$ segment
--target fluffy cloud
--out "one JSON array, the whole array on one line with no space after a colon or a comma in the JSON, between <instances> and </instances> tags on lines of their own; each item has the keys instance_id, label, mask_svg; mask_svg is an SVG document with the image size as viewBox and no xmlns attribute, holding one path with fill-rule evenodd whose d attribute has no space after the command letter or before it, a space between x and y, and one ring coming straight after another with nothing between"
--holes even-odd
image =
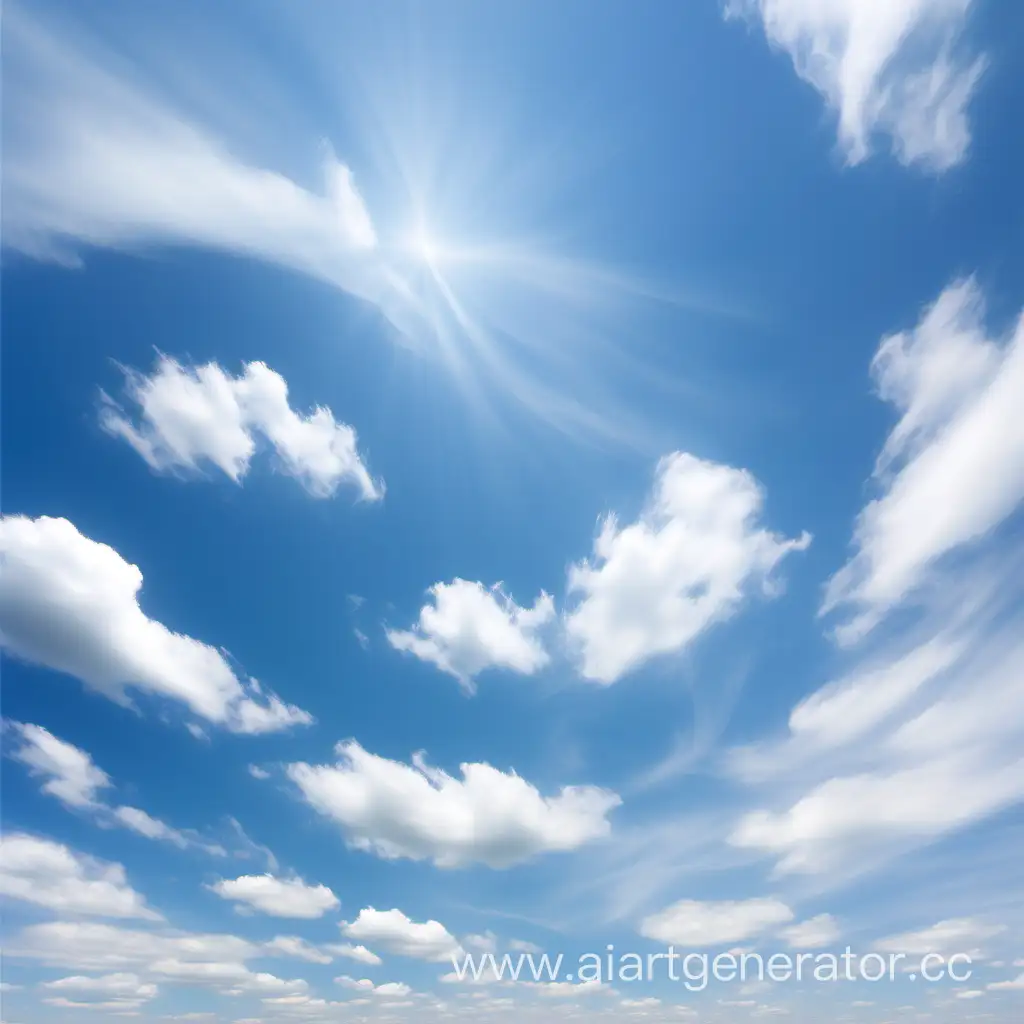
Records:
<instances>
[{"instance_id":1,"label":"fluffy cloud","mask_svg":"<svg viewBox=\"0 0 1024 1024\"><path fill-rule=\"evenodd\" d=\"M209 887L217 895L264 914L279 917L309 919L318 918L339 906L340 902L330 889L323 885L308 886L301 878L281 879L269 874L244 876L229 880L222 880Z\"/></svg>"},{"instance_id":2,"label":"fluffy cloud","mask_svg":"<svg viewBox=\"0 0 1024 1024\"><path fill-rule=\"evenodd\" d=\"M593 787L564 787L557 796L546 797L516 773L504 773L484 763L462 764L460 780L432 767L418 754L410 765L370 754L353 740L337 745L337 765L290 764L286 771L313 809L343 825L350 845L386 857L433 861L438 867L455 868L478 862L500 869L544 853L569 851L610 833L607 813L622 802L616 794Z\"/></svg>"},{"instance_id":3,"label":"fluffy cloud","mask_svg":"<svg viewBox=\"0 0 1024 1024\"><path fill-rule=\"evenodd\" d=\"M163 355L150 377L129 371L127 389L130 400L139 408L139 419L136 423L106 395L100 419L106 431L125 440L156 470L197 470L207 463L215 466L237 483L247 474L259 437L273 446L281 471L298 479L313 496L330 497L342 483L353 484L364 499L377 500L384 491L371 477L358 452L355 429L335 420L329 409L319 407L305 417L291 409L286 380L261 362L248 362L236 378L214 363L188 368Z\"/></svg>"},{"instance_id":4,"label":"fluffy cloud","mask_svg":"<svg viewBox=\"0 0 1024 1024\"><path fill-rule=\"evenodd\" d=\"M363 945L353 944L328 944L325 949L336 956L347 958L371 966L380 966L383 962L381 958Z\"/></svg>"},{"instance_id":5,"label":"fluffy cloud","mask_svg":"<svg viewBox=\"0 0 1024 1024\"><path fill-rule=\"evenodd\" d=\"M436 583L429 591L434 603L422 606L416 626L410 631L387 630L387 638L395 649L406 651L456 677L468 692L475 690L474 676L489 668L503 668L529 675L546 665L550 659L537 634L554 618L554 605L550 596L543 592L530 607L521 607L501 591L500 584L487 588L481 583L457 578L450 583Z\"/></svg>"},{"instance_id":6,"label":"fluffy cloud","mask_svg":"<svg viewBox=\"0 0 1024 1024\"><path fill-rule=\"evenodd\" d=\"M254 680L239 681L219 650L171 630L145 615L137 602L143 574L109 546L87 538L65 519L7 516L0 520L0 546L5 568L0 580L0 639L7 650L20 658L76 677L91 688L123 704L128 686L181 702L201 718L240 733L264 733L311 722L309 714L264 692Z\"/></svg>"},{"instance_id":7,"label":"fluffy cloud","mask_svg":"<svg viewBox=\"0 0 1024 1024\"><path fill-rule=\"evenodd\" d=\"M792 920L793 912L787 905L773 898L756 898L744 901L705 902L690 900L682 900L644 919L639 930L643 936L659 942L690 947L713 947L744 941Z\"/></svg>"},{"instance_id":8,"label":"fluffy cloud","mask_svg":"<svg viewBox=\"0 0 1024 1024\"><path fill-rule=\"evenodd\" d=\"M760 19L770 44L788 52L800 77L815 87L838 114L839 142L850 164L859 163L870 154L874 133L888 133L899 161L941 172L965 158L971 141L967 109L984 66L984 59L963 60L954 54L955 44L966 22L971 0L729 0L725 8L730 14Z\"/></svg>"},{"instance_id":9,"label":"fluffy cloud","mask_svg":"<svg viewBox=\"0 0 1024 1024\"><path fill-rule=\"evenodd\" d=\"M309 986L303 979L282 979L270 973L256 972L246 966L245 960L280 953L231 935L164 930L138 931L112 925L78 921L58 921L28 926L6 943L8 955L34 960L49 967L118 972L105 978L89 979L95 994L102 996L101 988L106 987L108 1000L118 989L130 1000L129 977L141 976L146 986L166 983L205 987L223 994L274 997L304 994ZM85 991L76 979L66 981L61 987L65 992ZM97 1009L114 1009L89 1003Z\"/></svg>"},{"instance_id":10,"label":"fluffy cloud","mask_svg":"<svg viewBox=\"0 0 1024 1024\"><path fill-rule=\"evenodd\" d=\"M145 899L129 885L123 866L78 854L58 842L15 832L0 839L0 894L35 904L59 912L103 917L160 920L160 915L146 906Z\"/></svg>"},{"instance_id":11,"label":"fluffy cloud","mask_svg":"<svg viewBox=\"0 0 1024 1024\"><path fill-rule=\"evenodd\" d=\"M828 914L822 914L782 929L779 934L793 948L806 950L829 946L839 938L840 932L839 926L833 917Z\"/></svg>"},{"instance_id":12,"label":"fluffy cloud","mask_svg":"<svg viewBox=\"0 0 1024 1024\"><path fill-rule=\"evenodd\" d=\"M85 1008L124 1014L131 1014L158 994L158 988L155 984L142 981L136 974L121 972L97 977L79 976L69 976L40 984L42 990L56 994L41 1000L48 1005L63 1008Z\"/></svg>"},{"instance_id":13,"label":"fluffy cloud","mask_svg":"<svg viewBox=\"0 0 1024 1024\"><path fill-rule=\"evenodd\" d=\"M763 492L750 473L677 452L663 458L658 464L653 491L639 520L622 528L614 514L605 519L595 543L593 559L571 567L568 583L569 592L580 599L565 619L568 640L579 649L581 674L594 681L608 685L655 655L679 651L713 623L731 616L749 588L769 586L772 572L784 556L809 545L808 534L796 540L782 538L762 528L758 522L763 503Z\"/></svg>"},{"instance_id":14,"label":"fluffy cloud","mask_svg":"<svg viewBox=\"0 0 1024 1024\"><path fill-rule=\"evenodd\" d=\"M334 979L336 983L345 988L364 993L378 996L400 998L409 995L412 991L411 987L403 983L389 982L391 983L376 984L368 979L356 979L344 975Z\"/></svg>"},{"instance_id":15,"label":"fluffy cloud","mask_svg":"<svg viewBox=\"0 0 1024 1024\"><path fill-rule=\"evenodd\" d=\"M267 955L293 958L319 964L327 964L332 962L333 958L328 952L323 952L296 936L278 936L263 945L262 951Z\"/></svg>"},{"instance_id":16,"label":"fluffy cloud","mask_svg":"<svg viewBox=\"0 0 1024 1024\"><path fill-rule=\"evenodd\" d=\"M183 833L160 820L153 817L141 809L127 806L119 806L112 811L113 817L125 827L149 839L168 842L182 849L187 848L190 844L190 839Z\"/></svg>"},{"instance_id":17,"label":"fluffy cloud","mask_svg":"<svg viewBox=\"0 0 1024 1024\"><path fill-rule=\"evenodd\" d=\"M260 955L260 947L233 935L192 933L180 931L141 931L108 924L84 921L53 921L26 927L6 944L9 955L35 960L50 967L92 971L120 971L143 968L152 962L169 959L196 962L242 962Z\"/></svg>"},{"instance_id":18,"label":"fluffy cloud","mask_svg":"<svg viewBox=\"0 0 1024 1024\"><path fill-rule=\"evenodd\" d=\"M414 922L397 908L382 912L371 907L361 910L356 920L342 925L342 932L349 938L359 942L364 942L393 954L431 962L446 962L464 952L458 942L439 921Z\"/></svg>"},{"instance_id":19,"label":"fluffy cloud","mask_svg":"<svg viewBox=\"0 0 1024 1024\"><path fill-rule=\"evenodd\" d=\"M67 806L80 809L96 807L98 791L112 785L108 775L96 766L88 753L55 737L46 729L38 725L15 723L8 723L23 743L9 755L16 761L26 766L31 774L45 779L42 790L58 799Z\"/></svg>"},{"instance_id":20,"label":"fluffy cloud","mask_svg":"<svg viewBox=\"0 0 1024 1024\"><path fill-rule=\"evenodd\" d=\"M984 329L984 299L975 281L968 279L951 284L923 314L916 328L884 338L871 366L880 396L894 406L901 416L888 438L876 465L875 482L882 493L862 510L855 527L855 556L829 583L823 612L845 607L855 613L840 633L841 638L856 640L921 585L931 567L958 548L983 537L1005 520L1024 499L1024 425L1020 417L1019 398L1024 391L1024 314L1019 319L1013 336L1002 342L989 340Z\"/></svg>"}]
</instances>

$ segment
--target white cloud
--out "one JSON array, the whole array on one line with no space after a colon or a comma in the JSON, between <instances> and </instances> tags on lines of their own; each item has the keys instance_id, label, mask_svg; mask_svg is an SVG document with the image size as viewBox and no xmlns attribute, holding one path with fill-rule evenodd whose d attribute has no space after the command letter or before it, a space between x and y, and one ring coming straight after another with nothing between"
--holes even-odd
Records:
<instances>
[{"instance_id":1,"label":"white cloud","mask_svg":"<svg viewBox=\"0 0 1024 1024\"><path fill-rule=\"evenodd\" d=\"M856 615L840 631L841 639L857 639L922 585L930 568L955 550L986 535L1007 518L1024 500L1024 429L1018 399L1024 391L1024 314L1018 321L1014 335L1002 343L988 339L984 327L984 299L975 281L968 279L951 284L923 314L915 329L884 338L871 366L880 396L894 405L901 417L888 438L876 466L875 481L882 493L865 507L856 521L854 558L830 581L822 611L849 607Z\"/></svg>"},{"instance_id":2,"label":"white cloud","mask_svg":"<svg viewBox=\"0 0 1024 1024\"><path fill-rule=\"evenodd\" d=\"M500 583L489 588L480 583L456 578L450 583L437 583L428 590L434 603L422 606L415 627L409 631L387 630L387 638L394 648L408 652L456 677L467 691L474 692L474 677L488 668L503 668L529 676L549 663L549 657L537 634L554 619L554 605L550 596L542 592L531 607L521 607L502 591Z\"/></svg>"},{"instance_id":3,"label":"white cloud","mask_svg":"<svg viewBox=\"0 0 1024 1024\"><path fill-rule=\"evenodd\" d=\"M756 898L743 901L709 901L682 900L642 920L639 928L640 934L655 941L690 947L713 947L739 942L759 935L767 930L789 922L793 919L793 912L787 905L774 898Z\"/></svg>"},{"instance_id":4,"label":"white cloud","mask_svg":"<svg viewBox=\"0 0 1024 1024\"><path fill-rule=\"evenodd\" d=\"M990 983L987 988L994 991L1024 991L1024 972L1015 978L997 982Z\"/></svg>"},{"instance_id":5,"label":"white cloud","mask_svg":"<svg viewBox=\"0 0 1024 1024\"><path fill-rule=\"evenodd\" d=\"M294 958L317 964L326 964L331 963L333 959L329 952L324 952L297 936L278 936L263 945L261 950L268 955Z\"/></svg>"},{"instance_id":6,"label":"white cloud","mask_svg":"<svg viewBox=\"0 0 1024 1024\"><path fill-rule=\"evenodd\" d=\"M407 996L412 992L411 987L403 983L389 982L391 983L376 984L368 979L356 979L344 975L334 979L335 983L345 988L378 996L400 998Z\"/></svg>"},{"instance_id":7,"label":"white cloud","mask_svg":"<svg viewBox=\"0 0 1024 1024\"><path fill-rule=\"evenodd\" d=\"M123 866L78 854L58 842L15 832L0 838L0 894L34 904L59 912L103 917L160 920L160 915L147 906L144 898L129 885Z\"/></svg>"},{"instance_id":8,"label":"white cloud","mask_svg":"<svg viewBox=\"0 0 1024 1024\"><path fill-rule=\"evenodd\" d=\"M180 848L186 848L189 844L189 840L184 834L161 821L151 816L141 809L125 806L118 806L112 813L116 820L127 828L147 838L168 842Z\"/></svg>"},{"instance_id":9,"label":"white cloud","mask_svg":"<svg viewBox=\"0 0 1024 1024\"><path fill-rule=\"evenodd\" d=\"M730 14L760 19L770 44L788 52L799 76L815 87L838 116L839 143L849 163L858 164L870 154L876 133L889 134L897 158L905 165L916 164L938 173L964 160L971 142L968 107L985 64L984 59L961 56L956 45L966 23L972 0L727 0L726 9Z\"/></svg>"},{"instance_id":10,"label":"white cloud","mask_svg":"<svg viewBox=\"0 0 1024 1024\"><path fill-rule=\"evenodd\" d=\"M841 934L838 924L830 914L822 914L779 930L779 935L793 948L806 950L820 948L828 946L835 942Z\"/></svg>"},{"instance_id":11,"label":"white cloud","mask_svg":"<svg viewBox=\"0 0 1024 1024\"><path fill-rule=\"evenodd\" d=\"M231 961L224 962L192 960L167 959L154 962L148 968L153 975L169 982L207 987L229 995L253 994L258 995L282 995L292 993L305 993L308 989L308 983L302 979L282 979L272 974L252 971L242 963Z\"/></svg>"},{"instance_id":12,"label":"white cloud","mask_svg":"<svg viewBox=\"0 0 1024 1024\"><path fill-rule=\"evenodd\" d=\"M337 765L290 764L286 771L313 809L343 825L350 845L386 857L433 861L438 867L455 868L478 862L501 869L545 853L572 850L611 832L606 814L622 802L615 793L589 786L564 787L557 795L546 797L519 775L502 772L485 763L461 764L461 780L430 766L417 754L410 765L370 754L353 740L337 745Z\"/></svg>"},{"instance_id":13,"label":"white cloud","mask_svg":"<svg viewBox=\"0 0 1024 1024\"><path fill-rule=\"evenodd\" d=\"M250 764L247 769L251 777L258 780L265 780L270 778L270 772L259 766Z\"/></svg>"},{"instance_id":14,"label":"white cloud","mask_svg":"<svg viewBox=\"0 0 1024 1024\"><path fill-rule=\"evenodd\" d=\"M948 957L955 954L966 954L976 961L986 958L981 944L1007 931L1004 926L994 924L974 918L960 918L941 921L924 929L888 936L877 941L874 945L879 951L896 953L901 952L910 957L922 957L930 953Z\"/></svg>"},{"instance_id":15,"label":"white cloud","mask_svg":"<svg viewBox=\"0 0 1024 1024\"><path fill-rule=\"evenodd\" d=\"M444 962L463 953L459 942L439 921L431 920L422 923L413 921L397 908L381 912L369 906L361 910L355 921L342 924L342 930L346 937L361 943L365 942L392 954L432 962Z\"/></svg>"},{"instance_id":16,"label":"white cloud","mask_svg":"<svg viewBox=\"0 0 1024 1024\"><path fill-rule=\"evenodd\" d=\"M208 887L224 899L235 902L262 913L278 917L310 919L318 918L339 906L340 902L329 887L319 884L314 886L306 884L301 878L281 879L269 874L243 876L229 880L221 880Z\"/></svg>"},{"instance_id":17,"label":"white cloud","mask_svg":"<svg viewBox=\"0 0 1024 1024\"><path fill-rule=\"evenodd\" d=\"M660 459L652 493L639 520L622 528L614 514L605 519L595 542L593 559L571 567L567 589L581 598L565 619L568 640L578 648L582 675L597 682L609 685L653 656L681 650L709 626L732 615L749 589L770 587L772 571L789 552L805 549L811 540L807 533L795 541L772 534L758 524L764 493L750 473L677 452Z\"/></svg>"},{"instance_id":18,"label":"white cloud","mask_svg":"<svg viewBox=\"0 0 1024 1024\"><path fill-rule=\"evenodd\" d=\"M363 945L355 944L330 944L324 947L327 951L337 956L353 960L371 966L380 966L383 962L381 958Z\"/></svg>"},{"instance_id":19,"label":"white cloud","mask_svg":"<svg viewBox=\"0 0 1024 1024\"><path fill-rule=\"evenodd\" d=\"M6 944L9 955L36 960L47 966L90 971L109 971L138 970L155 961L165 959L200 962L241 962L259 955L259 947L239 937L223 934L207 934L178 931L141 931L103 923L80 921L55 921L28 926Z\"/></svg>"},{"instance_id":20,"label":"white cloud","mask_svg":"<svg viewBox=\"0 0 1024 1024\"><path fill-rule=\"evenodd\" d=\"M772 780L779 790L760 797L769 807L743 814L731 837L734 844L775 854L778 872L827 873L830 877L872 870L882 861L981 820L1024 799L1024 684L1018 668L1024 658L1021 549L1011 528L998 535L993 528L1010 517L1024 495L1024 429L1016 409L1024 389L1024 318L1013 340L1002 346L985 338L977 285L966 280L947 289L914 331L885 339L872 365L882 393L901 413L879 456L875 476L884 491L858 518L855 556L830 584L825 608L853 608L839 638L862 641L849 656L854 667L799 703L791 715L787 736L732 753L735 774L756 785ZM883 616L889 629L870 633ZM987 544L971 544L990 533Z\"/></svg>"},{"instance_id":21,"label":"white cloud","mask_svg":"<svg viewBox=\"0 0 1024 1024\"><path fill-rule=\"evenodd\" d=\"M10 754L12 758L27 767L32 775L46 778L42 791L56 797L67 806L82 809L94 808L97 804L97 792L112 785L109 776L95 765L88 753L55 737L46 729L38 725L10 722L10 727L18 733L23 744Z\"/></svg>"},{"instance_id":22,"label":"white cloud","mask_svg":"<svg viewBox=\"0 0 1024 1024\"><path fill-rule=\"evenodd\" d=\"M270 732L313 721L307 713L264 692L254 680L239 681L220 651L147 617L137 602L143 574L107 545L88 539L64 518L5 516L0 521L0 548L5 568L0 580L0 639L11 655L77 677L89 687L118 702L126 703L125 688L132 687L185 703L199 717L239 733Z\"/></svg>"},{"instance_id":23,"label":"white cloud","mask_svg":"<svg viewBox=\"0 0 1024 1024\"><path fill-rule=\"evenodd\" d=\"M353 485L365 500L382 498L383 487L372 479L358 451L355 429L335 420L330 410L321 406L305 417L291 408L286 380L261 362L244 363L240 376L232 376L215 362L189 368L162 354L151 376L127 371L127 394L140 413L136 422L105 394L100 419L105 431L128 442L154 470L200 470L206 463L216 466L237 484L248 472L259 438L269 443L277 454L279 470L295 478L315 497L331 496L343 482Z\"/></svg>"},{"instance_id":24,"label":"white cloud","mask_svg":"<svg viewBox=\"0 0 1024 1024\"><path fill-rule=\"evenodd\" d=\"M70 976L42 983L39 988L57 995L42 999L45 1004L63 1008L83 1008L130 1014L155 997L159 991L157 985L141 980L137 974L121 972L97 977L85 976Z\"/></svg>"},{"instance_id":25,"label":"white cloud","mask_svg":"<svg viewBox=\"0 0 1024 1024\"><path fill-rule=\"evenodd\" d=\"M373 302L387 299L386 282L377 264L375 230L348 168L329 155L324 159L322 192L310 192L278 172L244 163L211 134L187 122L178 113L150 95L141 81L120 80L107 70L119 63L104 51L87 52L84 38L72 42L13 8L4 16L7 45L5 98L10 106L9 145L5 147L4 243L38 257L75 261L73 245L135 250L153 244L202 246L279 264L334 284Z\"/></svg>"}]
</instances>

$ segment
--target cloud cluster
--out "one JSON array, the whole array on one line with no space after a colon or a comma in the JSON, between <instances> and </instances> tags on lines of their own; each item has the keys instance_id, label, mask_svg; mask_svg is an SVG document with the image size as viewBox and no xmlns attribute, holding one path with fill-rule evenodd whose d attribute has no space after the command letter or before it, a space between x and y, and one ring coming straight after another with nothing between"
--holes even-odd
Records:
<instances>
[{"instance_id":1,"label":"cloud cluster","mask_svg":"<svg viewBox=\"0 0 1024 1024\"><path fill-rule=\"evenodd\" d=\"M431 962L450 962L452 957L462 954L462 947L456 938L438 921L415 922L398 909L382 911L369 907L361 910L356 920L342 925L342 930L346 937L361 943L366 943L395 955Z\"/></svg>"},{"instance_id":2,"label":"cloud cluster","mask_svg":"<svg viewBox=\"0 0 1024 1024\"><path fill-rule=\"evenodd\" d=\"M211 890L224 899L232 901L238 905L270 916L304 919L318 918L339 906L340 902L330 889L323 885L308 885L300 878L278 878L270 874L262 874L221 880L210 886Z\"/></svg>"},{"instance_id":3,"label":"cloud cluster","mask_svg":"<svg viewBox=\"0 0 1024 1024\"><path fill-rule=\"evenodd\" d=\"M238 376L232 376L215 362L189 368L161 354L154 372L148 376L130 370L127 374L127 396L138 409L137 422L106 394L99 418L105 431L128 442L154 470L196 470L211 463L237 483L247 474L259 437L269 443L276 454L279 470L295 478L315 497L332 496L343 482L353 485L364 500L379 500L383 495L383 485L372 479L358 451L356 433L352 426L337 422L329 409L319 407L305 417L291 408L286 380L262 362L247 362Z\"/></svg>"},{"instance_id":4,"label":"cloud cluster","mask_svg":"<svg viewBox=\"0 0 1024 1024\"><path fill-rule=\"evenodd\" d=\"M313 721L307 713L262 690L254 680L239 680L219 650L190 637L176 633L144 614L137 601L144 577L139 569L122 558L113 548L85 537L65 518L6 516L0 519L0 550L5 568L0 578L0 642L14 656L78 678L90 688L120 703L127 703L127 687L182 703L201 719L239 733L255 734L276 731Z\"/></svg>"},{"instance_id":5,"label":"cloud cluster","mask_svg":"<svg viewBox=\"0 0 1024 1024\"><path fill-rule=\"evenodd\" d=\"M340 823L350 844L390 859L430 860L442 868L457 868L476 862L501 869L543 854L573 850L610 832L607 814L622 802L616 794L590 786L564 787L557 795L546 797L523 778L482 763L462 764L461 780L427 764L423 756L415 756L411 765L370 754L353 740L337 745L338 764L330 765L290 764L286 771L307 802L321 814Z\"/></svg>"},{"instance_id":6,"label":"cloud cluster","mask_svg":"<svg viewBox=\"0 0 1024 1024\"><path fill-rule=\"evenodd\" d=\"M161 920L160 915L146 905L145 899L129 885L123 865L105 862L76 853L63 844L22 833L12 833L0 838L0 894L58 912L114 918Z\"/></svg>"},{"instance_id":7,"label":"cloud cluster","mask_svg":"<svg viewBox=\"0 0 1024 1024\"><path fill-rule=\"evenodd\" d=\"M729 0L725 6L728 14L760 20L770 44L789 53L798 75L817 89L838 116L839 141L849 163L858 164L869 155L875 133L888 134L899 162L941 172L963 160L971 142L968 107L985 66L984 58L963 58L956 45L973 0Z\"/></svg>"},{"instance_id":8,"label":"cloud cluster","mask_svg":"<svg viewBox=\"0 0 1024 1024\"><path fill-rule=\"evenodd\" d=\"M394 648L410 653L452 675L471 693L475 688L474 677L486 669L503 668L527 675L533 674L549 662L549 656L542 645L538 633L554 619L554 602L548 594L542 593L531 607L521 607L501 591L500 584L488 588L479 583L456 578L450 583L437 583L429 589L434 604L424 605L412 630L387 630L387 638Z\"/></svg>"},{"instance_id":9,"label":"cloud cluster","mask_svg":"<svg viewBox=\"0 0 1024 1024\"><path fill-rule=\"evenodd\" d=\"M924 312L916 329L883 339L872 366L880 393L901 413L879 455L874 481L882 492L858 515L853 558L828 584L825 611L853 613L840 627L839 639L859 643L851 670L801 701L792 712L786 736L733 753L733 770L749 782L782 781L781 806L753 810L742 817L731 836L733 844L773 854L780 873L868 869L887 857L985 818L1024 799L1024 685L1019 668L1024 659L1020 561L1012 545L985 546L1019 509L1024 498L1024 426L1017 407L1024 388L1024 318L1005 342L989 340L983 328L983 302L976 283L967 279L954 283ZM874 644L864 648L882 619L895 624Z\"/></svg>"},{"instance_id":10,"label":"cloud cluster","mask_svg":"<svg viewBox=\"0 0 1024 1024\"><path fill-rule=\"evenodd\" d=\"M638 521L622 527L614 514L605 519L595 543L593 558L571 567L567 590L578 599L565 618L566 636L578 651L581 675L600 684L611 684L653 656L681 650L709 626L732 615L749 589L770 586L773 571L786 554L806 548L811 538L786 539L768 531L758 523L764 500L762 489L748 472L676 451L658 463L653 490Z\"/></svg>"}]
</instances>

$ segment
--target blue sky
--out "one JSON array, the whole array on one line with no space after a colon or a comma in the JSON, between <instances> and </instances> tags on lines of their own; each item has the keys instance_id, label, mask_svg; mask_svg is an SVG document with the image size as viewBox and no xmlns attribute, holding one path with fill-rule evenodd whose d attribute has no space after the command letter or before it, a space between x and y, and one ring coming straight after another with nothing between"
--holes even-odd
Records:
<instances>
[{"instance_id":1,"label":"blue sky","mask_svg":"<svg viewBox=\"0 0 1024 1024\"><path fill-rule=\"evenodd\" d=\"M117 1019L249 1022L645 1020L734 1024L771 1015L794 1021L1017 1020L1023 990L1024 715L1021 502L1024 497L1024 221L1021 214L1024 12L1000 0L702 0L684 4L495 3L37 2L6 4L4 23L2 554L0 636L3 646L3 1020L11 1024ZM622 952L832 954L970 957L970 978L776 982L568 979L578 956ZM558 982L472 984L451 978L453 954L564 954Z\"/></svg>"}]
</instances>

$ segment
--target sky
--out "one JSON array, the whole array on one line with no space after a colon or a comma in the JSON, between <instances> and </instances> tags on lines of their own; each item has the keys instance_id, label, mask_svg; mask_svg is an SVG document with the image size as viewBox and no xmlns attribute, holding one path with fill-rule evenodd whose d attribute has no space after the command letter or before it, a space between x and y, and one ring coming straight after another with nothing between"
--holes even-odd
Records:
<instances>
[{"instance_id":1,"label":"sky","mask_svg":"<svg viewBox=\"0 0 1024 1024\"><path fill-rule=\"evenodd\" d=\"M524 0L340 3L204 0L13 0L3 11L2 517L0 521L2 1021L23 1024L129 1019L219 1024L632 1021L706 1024L1018 1021L1024 992L1024 416L1024 114L1024 7L1007 0L700 0L675 4ZM718 957L852 957L854 977L673 977L658 960L639 979L619 967L673 950L695 966ZM483 955L564 958L554 976L459 977L459 964ZM924 956L958 971L924 978Z\"/></svg>"}]
</instances>

